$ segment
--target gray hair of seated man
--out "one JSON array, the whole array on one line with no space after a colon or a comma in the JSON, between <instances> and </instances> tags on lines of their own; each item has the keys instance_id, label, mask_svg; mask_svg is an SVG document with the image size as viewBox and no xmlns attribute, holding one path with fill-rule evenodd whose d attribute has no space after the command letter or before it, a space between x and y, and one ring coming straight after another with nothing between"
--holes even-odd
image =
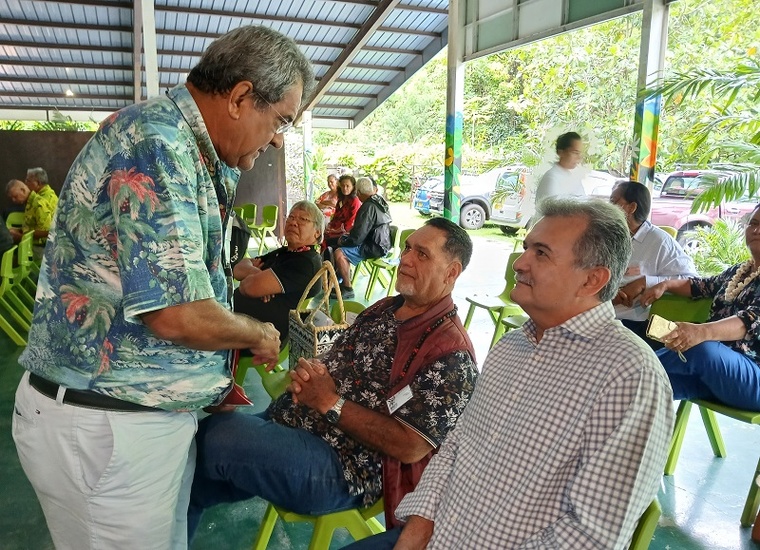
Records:
<instances>
[{"instance_id":1,"label":"gray hair of seated man","mask_svg":"<svg viewBox=\"0 0 760 550\"><path fill-rule=\"evenodd\" d=\"M375 190L374 186L371 179L367 177L359 177L356 182L356 190L357 194L368 195L374 194Z\"/></svg>"},{"instance_id":2,"label":"gray hair of seated man","mask_svg":"<svg viewBox=\"0 0 760 550\"><path fill-rule=\"evenodd\" d=\"M323 212L313 202L306 200L296 202L291 208L289 213L292 213L297 210L303 211L312 221L315 225L319 232L320 240L324 230L325 222L325 217Z\"/></svg>"},{"instance_id":3,"label":"gray hair of seated man","mask_svg":"<svg viewBox=\"0 0 760 550\"><path fill-rule=\"evenodd\" d=\"M49 181L47 172L43 168L39 167L27 169L26 179L31 178L35 181L42 186L48 185Z\"/></svg>"},{"instance_id":4,"label":"gray hair of seated man","mask_svg":"<svg viewBox=\"0 0 760 550\"><path fill-rule=\"evenodd\" d=\"M587 228L574 245L575 265L582 269L589 269L599 266L607 267L610 272L610 281L599 291L599 299L604 302L612 299L616 294L629 261L632 249L630 233L622 210L609 202L598 199L548 198L539 203L538 217L584 217L588 222Z\"/></svg>"},{"instance_id":5,"label":"gray hair of seated man","mask_svg":"<svg viewBox=\"0 0 760 550\"><path fill-rule=\"evenodd\" d=\"M257 102L263 109L267 103L272 104L280 102L290 88L298 84L303 85L302 104L309 100L315 87L314 73L310 63L294 41L283 34L264 26L243 26L224 34L213 42L202 55L197 65L190 71L187 80L202 92L210 94L223 94L230 91L239 82L250 81L258 95Z\"/></svg>"}]
</instances>

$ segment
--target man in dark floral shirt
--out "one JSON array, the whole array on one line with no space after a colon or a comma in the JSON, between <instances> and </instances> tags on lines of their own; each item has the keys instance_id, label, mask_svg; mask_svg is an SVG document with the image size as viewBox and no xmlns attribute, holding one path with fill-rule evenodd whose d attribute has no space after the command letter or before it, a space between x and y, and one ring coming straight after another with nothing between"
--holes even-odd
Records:
<instances>
[{"instance_id":1,"label":"man in dark floral shirt","mask_svg":"<svg viewBox=\"0 0 760 550\"><path fill-rule=\"evenodd\" d=\"M434 218L409 237L402 255L396 288L400 295L382 300L362 313L322 361L301 359L291 375L290 391L274 401L264 415L218 414L202 420L197 437L198 459L191 500L189 524L192 534L204 509L220 502L232 502L258 496L298 513L318 514L372 504L384 496L387 520L393 523L392 511L403 495L412 490L432 454L455 424L473 390L477 373L472 345L457 316L451 295L455 282L471 258L472 242L462 229L443 218Z\"/></svg>"}]
</instances>

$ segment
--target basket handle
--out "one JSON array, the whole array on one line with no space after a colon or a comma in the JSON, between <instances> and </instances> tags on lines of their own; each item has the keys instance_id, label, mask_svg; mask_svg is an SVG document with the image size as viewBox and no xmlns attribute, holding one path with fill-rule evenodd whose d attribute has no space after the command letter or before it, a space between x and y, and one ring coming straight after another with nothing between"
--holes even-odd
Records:
<instances>
[{"instance_id":1,"label":"basket handle","mask_svg":"<svg viewBox=\"0 0 760 550\"><path fill-rule=\"evenodd\" d=\"M346 324L345 310L339 284L333 266L330 262L325 261L320 269L313 277L304 290L297 308L298 312L305 311L306 307L308 294L316 283L321 280L323 290L323 294L319 304L315 307L303 323L312 322L316 312L320 310L330 318L330 310L329 306L330 294L333 288L335 289L336 297L341 315L341 322Z\"/></svg>"}]
</instances>

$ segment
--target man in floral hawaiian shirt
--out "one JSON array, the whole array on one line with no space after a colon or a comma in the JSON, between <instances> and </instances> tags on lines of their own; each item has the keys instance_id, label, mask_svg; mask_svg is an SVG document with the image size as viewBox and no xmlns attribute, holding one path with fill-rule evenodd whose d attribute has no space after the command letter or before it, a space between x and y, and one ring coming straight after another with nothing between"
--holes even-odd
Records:
<instances>
[{"instance_id":1,"label":"man in floral hawaiian shirt","mask_svg":"<svg viewBox=\"0 0 760 550\"><path fill-rule=\"evenodd\" d=\"M238 501L258 496L298 513L320 514L360 506L370 506L383 496L387 520L391 525L396 504L415 485L429 459L456 423L474 388L477 373L472 345L458 318L451 294L456 280L471 259L472 241L461 227L443 218L433 218L408 238L400 262L396 288L400 295L384 299L362 312L322 361L301 359L291 374L293 380L289 392L274 401L263 416L236 413L212 415L201 422L197 438L198 458L189 514L191 533L196 527L204 509L218 503Z\"/></svg>"},{"instance_id":2,"label":"man in floral hawaiian shirt","mask_svg":"<svg viewBox=\"0 0 760 550\"><path fill-rule=\"evenodd\" d=\"M19 361L30 372L23 377L16 394L13 433L21 463L39 498L56 548L186 548L186 509L195 458L193 442L199 408L219 403L231 388L230 349L250 348L257 359L268 363L276 358L281 343L273 326L230 311L223 244L225 227L241 170L249 170L266 148L283 146L282 132L290 126L315 83L311 66L292 40L265 27L241 27L213 41L185 83L170 90L165 96L127 107L107 118L76 159L64 183L41 270L35 314L27 348Z\"/></svg>"}]
</instances>

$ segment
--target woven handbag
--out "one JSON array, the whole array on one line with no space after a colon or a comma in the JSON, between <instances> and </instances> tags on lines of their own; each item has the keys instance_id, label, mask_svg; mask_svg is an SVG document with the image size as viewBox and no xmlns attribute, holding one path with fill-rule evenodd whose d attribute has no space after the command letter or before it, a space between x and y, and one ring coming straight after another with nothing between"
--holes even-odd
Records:
<instances>
[{"instance_id":1,"label":"woven handbag","mask_svg":"<svg viewBox=\"0 0 760 550\"><path fill-rule=\"evenodd\" d=\"M314 276L304 290L298 308L290 311L289 324L289 338L290 344L289 365L291 369L295 368L300 358L320 357L327 352L342 333L349 327L337 278L332 263L324 262L322 267ZM327 325L320 326L319 319L331 319L329 302L331 292L334 288L340 312L340 322ZM312 287L321 281L323 293L310 301L307 298Z\"/></svg>"}]
</instances>

